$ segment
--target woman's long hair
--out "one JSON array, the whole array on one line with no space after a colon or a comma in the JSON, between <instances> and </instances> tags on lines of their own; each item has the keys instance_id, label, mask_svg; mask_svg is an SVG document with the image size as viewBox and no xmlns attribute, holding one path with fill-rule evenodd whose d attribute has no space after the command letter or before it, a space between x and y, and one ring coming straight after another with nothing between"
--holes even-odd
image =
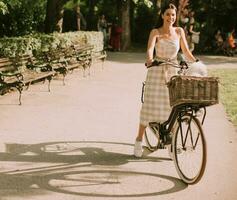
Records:
<instances>
[{"instance_id":1,"label":"woman's long hair","mask_svg":"<svg viewBox=\"0 0 237 200\"><path fill-rule=\"evenodd\" d=\"M177 26L177 9L175 5L171 3L167 4L161 8L161 12L160 14L156 25L155 28L159 28L163 26L163 20L162 16L165 12L167 9L174 9L176 13L176 19L174 23L174 26Z\"/></svg>"}]
</instances>

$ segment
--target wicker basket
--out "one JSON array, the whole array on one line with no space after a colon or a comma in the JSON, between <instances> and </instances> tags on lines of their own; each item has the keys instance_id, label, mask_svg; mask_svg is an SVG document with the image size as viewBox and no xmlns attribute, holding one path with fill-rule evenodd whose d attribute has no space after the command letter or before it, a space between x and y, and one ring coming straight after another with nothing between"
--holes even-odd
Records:
<instances>
[{"instance_id":1,"label":"wicker basket","mask_svg":"<svg viewBox=\"0 0 237 200\"><path fill-rule=\"evenodd\" d=\"M173 76L168 84L169 91L170 105L174 106L182 104L196 104L204 106L208 106L213 105L218 103L218 78L216 77L204 77L184 76Z\"/></svg>"}]
</instances>

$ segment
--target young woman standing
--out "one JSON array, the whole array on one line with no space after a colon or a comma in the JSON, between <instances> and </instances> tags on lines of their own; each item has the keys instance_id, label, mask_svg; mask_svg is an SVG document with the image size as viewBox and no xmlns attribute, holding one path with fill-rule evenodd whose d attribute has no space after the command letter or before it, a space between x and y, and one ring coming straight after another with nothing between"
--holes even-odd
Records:
<instances>
[{"instance_id":1,"label":"young woman standing","mask_svg":"<svg viewBox=\"0 0 237 200\"><path fill-rule=\"evenodd\" d=\"M144 96L144 102L141 109L140 116L140 120L139 129L136 138L134 148L134 155L137 157L141 157L143 152L142 145L142 141L145 130L149 123L150 122L163 122L167 120L171 110L171 108L169 105L169 94L168 89L166 84L172 76L176 74L176 69L169 64L165 64L157 67L152 67L147 70L146 85ZM152 30L151 30L148 42L147 49L147 54L146 65L149 66L151 65L154 59L158 59L170 61L177 62L177 55L180 48L181 47L183 53L188 60L192 62L196 62L196 59L189 50L187 42L184 31L181 27L176 27L176 15L177 9L173 4L169 4L162 9L158 23L158 27ZM155 58L152 56L155 48Z\"/></svg>"}]
</instances>

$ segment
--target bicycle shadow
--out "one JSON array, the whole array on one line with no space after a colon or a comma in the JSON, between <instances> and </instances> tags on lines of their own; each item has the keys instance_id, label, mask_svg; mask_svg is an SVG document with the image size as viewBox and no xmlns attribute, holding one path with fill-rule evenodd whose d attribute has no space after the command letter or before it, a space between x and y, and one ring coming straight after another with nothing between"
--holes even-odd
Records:
<instances>
[{"instance_id":1,"label":"bicycle shadow","mask_svg":"<svg viewBox=\"0 0 237 200\"><path fill-rule=\"evenodd\" d=\"M155 157L149 155L149 151L145 149L146 155L144 158L138 159L129 153L132 147L133 149L133 144L113 142L95 141L59 141L57 142L53 142L33 144L18 144L14 143L6 144L6 153L0 153L0 160L5 161L11 161L12 159L15 161L41 162L62 163L80 163L89 162L93 165L121 165L126 164L129 162L160 162L166 160L170 160L169 158L161 157ZM113 145L119 145L121 146L116 152L112 151ZM105 145L110 145L110 147L105 150ZM126 151L126 153L118 153L119 151ZM28 152L35 153L29 155ZM97 147L94 146L97 144Z\"/></svg>"},{"instance_id":2,"label":"bicycle shadow","mask_svg":"<svg viewBox=\"0 0 237 200\"><path fill-rule=\"evenodd\" d=\"M14 169L2 171L0 175L0 196L7 196L25 194L32 195L42 195L50 191L68 194L84 196L111 197L129 197L152 196L167 194L176 192L184 189L188 186L178 179L173 177L152 173L139 172L130 170L122 170L117 167L133 162L159 162L166 161L168 158L163 158L148 156L142 159L138 159L130 155L126 148L131 150L132 144L111 142L85 141L73 142L69 140L64 142L56 142L33 144L8 144L6 149L8 153L0 152L0 161L16 162ZM169 186L160 188L156 186L154 190L146 192L146 188L143 184L142 190L133 189L129 189L130 184L137 181L138 176L143 181L144 177L149 180L158 181L170 182ZM45 165L33 167L23 167L16 165L23 162L32 163L35 165L41 165L38 163L46 163ZM128 188L126 193L123 188L114 193L110 192L112 187L119 187ZM119 146L118 150L112 151L116 145ZM121 147L124 151L120 151ZM93 190L99 187L96 191Z\"/></svg>"}]
</instances>

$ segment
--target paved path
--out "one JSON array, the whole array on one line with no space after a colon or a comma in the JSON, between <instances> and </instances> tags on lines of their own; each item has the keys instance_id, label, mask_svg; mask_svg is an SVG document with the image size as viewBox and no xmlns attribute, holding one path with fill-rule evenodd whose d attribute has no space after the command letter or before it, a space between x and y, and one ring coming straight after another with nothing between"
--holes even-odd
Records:
<instances>
[{"instance_id":1,"label":"paved path","mask_svg":"<svg viewBox=\"0 0 237 200\"><path fill-rule=\"evenodd\" d=\"M29 200L61 199L65 200L82 199L144 199L151 200L155 199L196 200L206 199L215 200L231 200L237 198L237 172L236 153L237 135L233 126L228 120L221 104L208 108L208 114L204 129L206 134L208 150L208 158L207 167L203 178L197 185L187 186L180 181L175 170L173 162L169 158L166 150L160 150L138 160L132 156L134 139L137 129L140 105L141 82L145 79L144 60L144 54L138 53L110 53L103 70L99 63L92 68L91 76L83 77L82 71L78 70L66 77L66 86L62 86L62 80L53 80L51 95L47 91L47 85L38 84L31 87L23 93L23 106L17 106L17 93L13 93L0 97L0 107L1 111L0 120L1 139L0 150L0 200ZM215 57L200 57L210 67L235 67L237 62L235 58Z\"/></svg>"}]
</instances>

